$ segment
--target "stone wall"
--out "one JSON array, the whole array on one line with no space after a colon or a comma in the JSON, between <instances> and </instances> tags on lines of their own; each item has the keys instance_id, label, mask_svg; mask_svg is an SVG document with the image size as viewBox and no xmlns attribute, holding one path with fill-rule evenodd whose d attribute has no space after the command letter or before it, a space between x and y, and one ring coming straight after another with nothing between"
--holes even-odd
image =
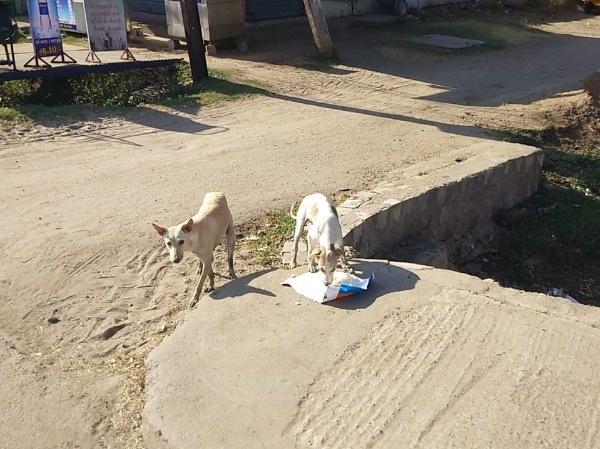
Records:
<instances>
[{"instance_id":1,"label":"stone wall","mask_svg":"<svg viewBox=\"0 0 600 449\"><path fill-rule=\"evenodd\" d=\"M470 231L490 221L495 213L513 207L527 199L537 190L540 179L543 154L539 149L524 145L493 141L485 141L466 148L450 152L438 158L413 165L392 174L389 179L370 190L356 193L337 207L344 236L344 244L353 247L361 257L374 257L385 252L405 238L416 235L432 241L442 241L460 238ZM288 262L291 245L287 244L283 250L284 262Z\"/></svg>"},{"instance_id":2,"label":"stone wall","mask_svg":"<svg viewBox=\"0 0 600 449\"><path fill-rule=\"evenodd\" d=\"M417 234L429 239L441 241L452 238L459 238L470 230L490 220L497 211L510 208L527 199L538 189L543 157L541 151L532 147L501 142L484 142L448 154L438 160L418 164L400 172L391 180L383 183L369 191L361 192L343 202L338 208L341 224L344 231L344 243L355 248L362 257L371 257L409 236Z\"/></svg>"}]
</instances>

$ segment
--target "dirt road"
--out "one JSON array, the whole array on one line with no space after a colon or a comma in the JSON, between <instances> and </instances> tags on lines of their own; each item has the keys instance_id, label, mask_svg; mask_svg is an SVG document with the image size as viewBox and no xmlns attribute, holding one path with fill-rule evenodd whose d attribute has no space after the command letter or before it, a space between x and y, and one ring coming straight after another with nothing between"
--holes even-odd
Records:
<instances>
[{"instance_id":1,"label":"dirt road","mask_svg":"<svg viewBox=\"0 0 600 449\"><path fill-rule=\"evenodd\" d=\"M285 206L311 190L331 193L344 188L361 188L397 168L490 137L485 128L526 122L541 123L544 109L571 102L584 74L596 68L600 55L600 19L579 16L543 27L555 34L533 34L517 45L504 49L455 57L398 53L390 43L367 42L359 48L354 40L338 41L342 64L321 70L298 67L292 53L289 64L263 62L251 53L240 59L210 60L212 66L242 69L248 77L268 82L273 95L205 108L196 113L137 108L123 117L67 126L41 126L15 137L11 130L4 130L0 150L0 224L4 230L0 246L3 262L0 271L0 378L9 380L1 391L11 410L0 418L0 434L8 435L7 444L24 448L44 447L135 447L141 387L139 371L144 355L182 316L194 269L190 260L179 267L171 267L150 224L154 219L166 225L183 220L196 210L206 190L226 191L236 221L245 222L266 209ZM596 31L583 35L573 35L574 22L584 27L591 21ZM238 268L242 274L250 270L241 260ZM307 42L301 41L297 48L300 55ZM32 426L44 431L30 433Z\"/></svg>"}]
</instances>

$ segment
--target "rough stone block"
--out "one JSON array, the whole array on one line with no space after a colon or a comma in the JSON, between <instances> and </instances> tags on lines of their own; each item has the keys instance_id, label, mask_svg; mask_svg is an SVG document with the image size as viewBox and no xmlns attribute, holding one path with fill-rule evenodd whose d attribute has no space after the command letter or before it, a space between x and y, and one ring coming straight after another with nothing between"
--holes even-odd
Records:
<instances>
[{"instance_id":1,"label":"rough stone block","mask_svg":"<svg viewBox=\"0 0 600 449\"><path fill-rule=\"evenodd\" d=\"M596 102L600 102L600 70L587 75L584 79L584 89L592 99Z\"/></svg>"},{"instance_id":2,"label":"rough stone block","mask_svg":"<svg viewBox=\"0 0 600 449\"><path fill-rule=\"evenodd\" d=\"M340 208L355 209L359 207L365 202L357 199L346 199L340 206ZM339 209L338 212L340 212Z\"/></svg>"},{"instance_id":3,"label":"rough stone block","mask_svg":"<svg viewBox=\"0 0 600 449\"><path fill-rule=\"evenodd\" d=\"M284 243L282 251L282 263L287 266L291 261L292 254L293 248L293 241L288 241ZM305 241L300 240L298 244L297 264L300 265L307 263L307 245Z\"/></svg>"}]
</instances>

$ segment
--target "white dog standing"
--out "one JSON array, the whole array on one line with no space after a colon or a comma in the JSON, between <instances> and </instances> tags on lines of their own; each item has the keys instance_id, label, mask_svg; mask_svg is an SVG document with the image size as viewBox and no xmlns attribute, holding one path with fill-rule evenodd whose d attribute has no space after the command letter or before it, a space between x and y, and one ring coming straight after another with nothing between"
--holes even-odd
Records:
<instances>
[{"instance_id":1,"label":"white dog standing","mask_svg":"<svg viewBox=\"0 0 600 449\"><path fill-rule=\"evenodd\" d=\"M309 266L307 271L314 272L319 269L325 274L325 284L330 285L333 280L333 275L339 260L345 270L350 270L344 252L342 231L336 210L327 197L319 193L314 193L303 198L299 206L296 217L293 213L294 204L290 209L290 214L296 221L294 237L294 246L290 268L295 268L297 264L298 243L306 222L309 221L307 237Z\"/></svg>"},{"instance_id":2,"label":"white dog standing","mask_svg":"<svg viewBox=\"0 0 600 449\"><path fill-rule=\"evenodd\" d=\"M191 251L199 260L197 273L202 272L189 307L193 307L199 299L205 279L209 277L209 287L204 291L212 291L214 287L214 273L212 268L214 248L226 234L228 257L229 274L232 279L236 278L233 263L233 253L235 245L235 235L232 217L224 194L219 192L214 192L206 194L198 212L186 222L167 228L158 225L153 223L153 227L163 239L169 252L170 260L174 263L178 263L182 260L185 251Z\"/></svg>"}]
</instances>

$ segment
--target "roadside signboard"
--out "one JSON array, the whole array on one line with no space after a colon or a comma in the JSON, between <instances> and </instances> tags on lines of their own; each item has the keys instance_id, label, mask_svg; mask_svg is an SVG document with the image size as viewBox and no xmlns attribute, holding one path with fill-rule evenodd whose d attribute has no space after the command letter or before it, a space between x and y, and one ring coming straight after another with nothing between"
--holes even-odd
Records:
<instances>
[{"instance_id":1,"label":"roadside signboard","mask_svg":"<svg viewBox=\"0 0 600 449\"><path fill-rule=\"evenodd\" d=\"M75 18L75 14L73 4L73 0L56 0L57 6L59 26L61 29L69 31L77 31L77 27Z\"/></svg>"},{"instance_id":2,"label":"roadside signboard","mask_svg":"<svg viewBox=\"0 0 600 449\"><path fill-rule=\"evenodd\" d=\"M28 0L29 17L35 55L36 58L40 58L61 55L63 52L62 41L59 24L56 0Z\"/></svg>"},{"instance_id":3,"label":"roadside signboard","mask_svg":"<svg viewBox=\"0 0 600 449\"><path fill-rule=\"evenodd\" d=\"M105 51L124 50L128 50L125 14L123 0L85 0L85 12L86 22L89 44L92 52Z\"/></svg>"}]
</instances>

